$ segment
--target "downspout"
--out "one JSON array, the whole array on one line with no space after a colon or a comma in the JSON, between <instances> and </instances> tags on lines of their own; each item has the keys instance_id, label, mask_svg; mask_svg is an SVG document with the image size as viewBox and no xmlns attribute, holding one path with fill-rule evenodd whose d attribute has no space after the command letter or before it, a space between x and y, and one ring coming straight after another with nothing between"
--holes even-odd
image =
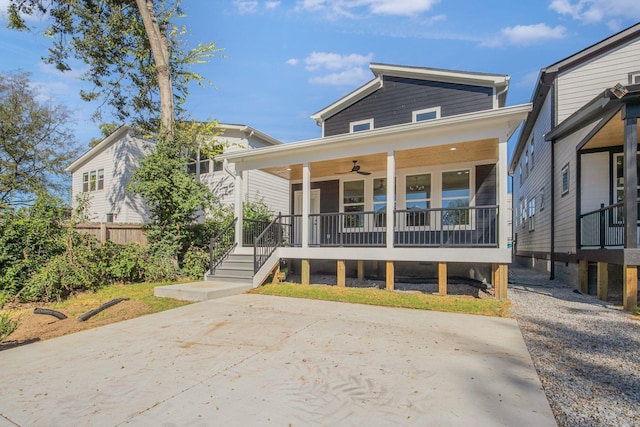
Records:
<instances>
[{"instance_id":1,"label":"downspout","mask_svg":"<svg viewBox=\"0 0 640 427\"><path fill-rule=\"evenodd\" d=\"M235 180L236 176L236 174L232 171L229 168L229 164L227 159L224 159L223 162L223 170L228 174Z\"/></svg>"},{"instance_id":2,"label":"downspout","mask_svg":"<svg viewBox=\"0 0 640 427\"><path fill-rule=\"evenodd\" d=\"M549 280L555 280L555 184L554 180L555 174L555 140L551 140L551 186L551 203L550 240L550 260L551 264L550 269L550 275Z\"/></svg>"}]
</instances>

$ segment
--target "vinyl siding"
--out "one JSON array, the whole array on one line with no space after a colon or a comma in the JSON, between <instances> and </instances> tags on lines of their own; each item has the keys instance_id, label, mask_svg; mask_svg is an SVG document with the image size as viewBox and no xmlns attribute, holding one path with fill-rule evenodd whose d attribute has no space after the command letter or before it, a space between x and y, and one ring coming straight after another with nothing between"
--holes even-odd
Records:
<instances>
[{"instance_id":1,"label":"vinyl siding","mask_svg":"<svg viewBox=\"0 0 640 427\"><path fill-rule=\"evenodd\" d=\"M532 138L534 142L534 155L533 168L530 164L528 177L523 170L523 182L520 182L519 168L515 171L513 183L513 234L517 234L516 247L516 253L523 252L549 252L550 246L551 202L550 204L551 186L550 176L551 170L551 143L544 140L544 135L551 130L551 93L545 100L537 120L527 141L526 152L530 152L530 145ZM521 197L527 200L526 207L528 213L528 201L536 197L535 231L529 231L528 223L522 224L519 219L521 215L520 206ZM518 160L518 165L522 164L524 170L524 152Z\"/></svg>"},{"instance_id":2,"label":"vinyl siding","mask_svg":"<svg viewBox=\"0 0 640 427\"><path fill-rule=\"evenodd\" d=\"M488 87L475 86L405 78L389 76L384 76L383 87L327 119L324 123L324 136L331 136L350 132L349 123L357 121L374 119L374 128L378 128L412 122L412 112L435 107L441 107L441 117L456 115L489 109L493 109L493 89Z\"/></svg>"},{"instance_id":3,"label":"vinyl siding","mask_svg":"<svg viewBox=\"0 0 640 427\"><path fill-rule=\"evenodd\" d=\"M575 68L559 74L556 87L557 93L557 123L560 123L592 99L599 93L619 83L625 85L629 84L628 77L629 73L640 71L640 40L634 40L614 50L592 60Z\"/></svg>"},{"instance_id":4,"label":"vinyl siding","mask_svg":"<svg viewBox=\"0 0 640 427\"><path fill-rule=\"evenodd\" d=\"M258 170L253 170L248 172L248 179L246 196L247 200L257 201L261 200L265 202L272 212L276 213L288 214L289 208L289 181L268 173Z\"/></svg>"},{"instance_id":5,"label":"vinyl siding","mask_svg":"<svg viewBox=\"0 0 640 427\"><path fill-rule=\"evenodd\" d=\"M595 126L595 122L578 131L566 138L558 141L556 144L556 158L554 182L556 203L555 210L556 214L555 219L555 251L561 253L576 254L576 232L577 174L576 147L587 135ZM568 164L569 166L569 192L562 196L562 168Z\"/></svg>"},{"instance_id":6,"label":"vinyl siding","mask_svg":"<svg viewBox=\"0 0 640 427\"><path fill-rule=\"evenodd\" d=\"M610 151L602 152L584 154L581 157L581 213L585 213L599 209L601 204L609 206L611 177L612 175L610 165Z\"/></svg>"},{"instance_id":7,"label":"vinyl siding","mask_svg":"<svg viewBox=\"0 0 640 427\"><path fill-rule=\"evenodd\" d=\"M88 216L90 221L101 222L106 222L108 212L116 215L114 222L121 223L141 223L148 220L148 211L142 198L128 194L126 188L131 179L133 172L139 166L140 160L148 151L152 147L152 143L129 135L125 135L89 160L72 174L72 191L74 207L77 203L76 197L81 194L87 194L89 198ZM104 190L93 191L86 193L82 193L83 179L83 173L100 169L104 169Z\"/></svg>"}]
</instances>

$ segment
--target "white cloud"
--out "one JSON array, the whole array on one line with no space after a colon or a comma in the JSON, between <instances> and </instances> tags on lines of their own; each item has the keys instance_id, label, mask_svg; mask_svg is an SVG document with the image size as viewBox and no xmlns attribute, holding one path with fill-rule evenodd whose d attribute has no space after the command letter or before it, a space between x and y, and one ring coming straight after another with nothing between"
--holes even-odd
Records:
<instances>
[{"instance_id":1,"label":"white cloud","mask_svg":"<svg viewBox=\"0 0 640 427\"><path fill-rule=\"evenodd\" d=\"M565 38L567 34L567 29L563 26L550 27L542 22L538 24L528 25L518 25L511 27L503 28L501 31L501 41L496 40L497 44L529 45L549 40L555 40Z\"/></svg>"},{"instance_id":2,"label":"white cloud","mask_svg":"<svg viewBox=\"0 0 640 427\"><path fill-rule=\"evenodd\" d=\"M317 52L313 51L304 61L307 69L311 71L322 68L329 70L336 70L359 67L368 64L373 58L373 52L367 55L353 54L343 55L335 53Z\"/></svg>"},{"instance_id":3,"label":"white cloud","mask_svg":"<svg viewBox=\"0 0 640 427\"><path fill-rule=\"evenodd\" d=\"M256 1L241 1L237 0L233 2L236 7L238 12L238 13L242 15L245 14L253 14L257 12L258 6L258 2Z\"/></svg>"},{"instance_id":4,"label":"white cloud","mask_svg":"<svg viewBox=\"0 0 640 427\"><path fill-rule=\"evenodd\" d=\"M299 59L295 58L291 58L286 61L286 64L293 66L295 66L299 64Z\"/></svg>"},{"instance_id":5,"label":"white cloud","mask_svg":"<svg viewBox=\"0 0 640 427\"><path fill-rule=\"evenodd\" d=\"M265 2L265 8L268 9L274 9L279 6L281 2L279 1L269 1Z\"/></svg>"},{"instance_id":6,"label":"white cloud","mask_svg":"<svg viewBox=\"0 0 640 427\"><path fill-rule=\"evenodd\" d=\"M353 18L367 14L385 15L406 16L413 16L430 10L439 0L302 0L297 3L296 10L300 11L317 12L325 13L329 18L334 18L343 16Z\"/></svg>"},{"instance_id":7,"label":"white cloud","mask_svg":"<svg viewBox=\"0 0 640 427\"><path fill-rule=\"evenodd\" d=\"M351 68L338 73L332 73L327 75L309 78L309 82L314 84L333 85L344 85L353 86L361 84L370 79L370 77L367 72L362 68Z\"/></svg>"},{"instance_id":8,"label":"white cloud","mask_svg":"<svg viewBox=\"0 0 640 427\"><path fill-rule=\"evenodd\" d=\"M553 0L548 8L562 15L569 15L574 19L582 21L586 23L599 23L609 18L608 27L620 26L619 19L627 21L640 19L640 2L636 0L579 0L575 1L569 0Z\"/></svg>"}]
</instances>

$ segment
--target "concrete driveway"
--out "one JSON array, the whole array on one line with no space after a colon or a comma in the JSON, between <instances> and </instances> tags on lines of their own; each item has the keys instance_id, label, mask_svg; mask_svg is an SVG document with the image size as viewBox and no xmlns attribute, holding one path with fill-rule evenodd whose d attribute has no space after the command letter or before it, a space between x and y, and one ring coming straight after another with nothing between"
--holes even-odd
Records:
<instances>
[{"instance_id":1,"label":"concrete driveway","mask_svg":"<svg viewBox=\"0 0 640 427\"><path fill-rule=\"evenodd\" d=\"M397 425L552 426L555 422L515 320L284 298L246 294L209 301L0 352L0 426L110 426L129 425L152 426L273 426Z\"/></svg>"}]
</instances>

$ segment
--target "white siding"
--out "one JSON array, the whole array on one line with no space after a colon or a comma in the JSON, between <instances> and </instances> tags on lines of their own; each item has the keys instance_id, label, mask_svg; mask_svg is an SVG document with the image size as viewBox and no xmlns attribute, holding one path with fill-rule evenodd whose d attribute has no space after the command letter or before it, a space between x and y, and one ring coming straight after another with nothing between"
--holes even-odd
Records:
<instances>
[{"instance_id":1,"label":"white siding","mask_svg":"<svg viewBox=\"0 0 640 427\"><path fill-rule=\"evenodd\" d=\"M102 190L88 192L89 202L88 216L90 221L101 222L106 222L108 214L114 214L114 222L123 223L141 223L148 220L148 212L143 200L139 197L126 193L126 188L131 179L134 170L138 167L140 160L148 151L151 145L150 143L141 139L126 135L93 156L72 174L72 193L74 205L78 204L76 197L82 193L83 182L83 173L101 169L104 169L104 189Z\"/></svg>"},{"instance_id":2,"label":"white siding","mask_svg":"<svg viewBox=\"0 0 640 427\"><path fill-rule=\"evenodd\" d=\"M556 143L555 168L555 197L556 201L555 212L555 251L561 253L576 254L576 202L577 176L576 147L597 124L594 122L564 139L560 140ZM568 164L569 166L569 192L562 196L562 168Z\"/></svg>"},{"instance_id":3,"label":"white siding","mask_svg":"<svg viewBox=\"0 0 640 427\"><path fill-rule=\"evenodd\" d=\"M592 99L599 93L619 83L625 85L629 84L628 77L629 73L640 71L640 40L635 40L575 68L558 75L556 88L557 94L557 123L560 123Z\"/></svg>"},{"instance_id":4,"label":"white siding","mask_svg":"<svg viewBox=\"0 0 640 427\"><path fill-rule=\"evenodd\" d=\"M581 214L599 209L601 204L609 206L609 191L610 177L609 152L602 152L598 153L592 153L581 155Z\"/></svg>"},{"instance_id":5,"label":"white siding","mask_svg":"<svg viewBox=\"0 0 640 427\"><path fill-rule=\"evenodd\" d=\"M256 201L263 200L270 209L276 214L280 212L284 214L289 214L289 191L290 187L288 181L274 175L258 170L253 170L248 173L247 191L246 196L248 200Z\"/></svg>"},{"instance_id":6,"label":"white siding","mask_svg":"<svg viewBox=\"0 0 640 427\"><path fill-rule=\"evenodd\" d=\"M523 171L523 183L520 182L519 167L515 170L513 185L513 203L514 215L513 231L517 236L516 244L517 252L550 252L550 234L551 212L550 206L551 182L550 178L551 166L551 143L544 140L545 134L551 130L551 105L552 95L547 95L537 120L527 141L526 152L530 153L531 140L534 139L534 154L533 167L529 166L529 176ZM528 223L517 220L521 217L520 205L522 197L525 201L528 216L528 201L536 196L535 230L529 231ZM524 169L524 152L518 160L518 165L522 164Z\"/></svg>"}]
</instances>

